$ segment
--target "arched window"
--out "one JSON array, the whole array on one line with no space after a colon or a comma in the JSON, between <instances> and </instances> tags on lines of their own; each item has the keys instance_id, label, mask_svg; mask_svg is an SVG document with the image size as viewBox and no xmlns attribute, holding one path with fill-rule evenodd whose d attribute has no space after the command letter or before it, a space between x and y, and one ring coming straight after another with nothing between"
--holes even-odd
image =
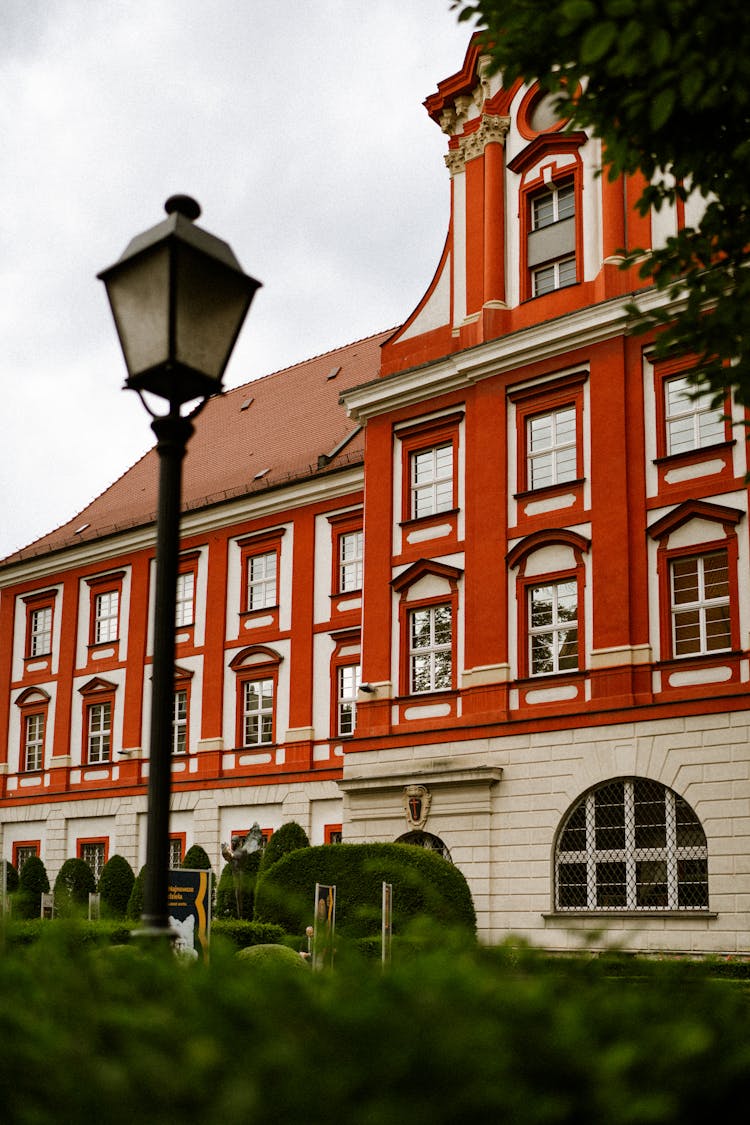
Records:
<instances>
[{"instance_id":1,"label":"arched window","mask_svg":"<svg viewBox=\"0 0 750 1125\"><path fill-rule=\"evenodd\" d=\"M555 908L560 911L633 910L695 911L708 909L707 847L705 834L695 812L679 794L652 780L638 777L609 781L588 791L566 816L559 831L555 851Z\"/></svg>"},{"instance_id":2,"label":"arched window","mask_svg":"<svg viewBox=\"0 0 750 1125\"><path fill-rule=\"evenodd\" d=\"M407 833L398 838L395 842L420 847L437 852L439 854L449 862L453 863L449 850L441 839L433 834L422 831L415 830Z\"/></svg>"}]
</instances>

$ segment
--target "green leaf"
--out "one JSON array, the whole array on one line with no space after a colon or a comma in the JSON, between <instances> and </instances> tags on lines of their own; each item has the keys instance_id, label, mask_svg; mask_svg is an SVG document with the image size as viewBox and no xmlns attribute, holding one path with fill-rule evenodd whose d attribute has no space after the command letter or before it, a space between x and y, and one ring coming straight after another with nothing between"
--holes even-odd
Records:
<instances>
[{"instance_id":1,"label":"green leaf","mask_svg":"<svg viewBox=\"0 0 750 1125\"><path fill-rule=\"evenodd\" d=\"M561 14L563 18L573 24L585 22L595 19L598 15L594 4L588 0L568 0L561 6Z\"/></svg>"},{"instance_id":2,"label":"green leaf","mask_svg":"<svg viewBox=\"0 0 750 1125\"><path fill-rule=\"evenodd\" d=\"M651 37L650 46L652 60L656 66L661 66L666 63L670 56L671 48L671 42L669 34L665 29L661 28Z\"/></svg>"},{"instance_id":3,"label":"green leaf","mask_svg":"<svg viewBox=\"0 0 750 1125\"><path fill-rule=\"evenodd\" d=\"M581 44L581 61L584 66L597 62L605 55L614 42L617 34L617 25L610 20L603 23L594 24L585 34Z\"/></svg>"},{"instance_id":4,"label":"green leaf","mask_svg":"<svg viewBox=\"0 0 750 1125\"><path fill-rule=\"evenodd\" d=\"M674 107L676 94L673 88L663 89L657 94L652 103L649 114L649 121L651 129L656 131L662 128L670 118Z\"/></svg>"}]
</instances>

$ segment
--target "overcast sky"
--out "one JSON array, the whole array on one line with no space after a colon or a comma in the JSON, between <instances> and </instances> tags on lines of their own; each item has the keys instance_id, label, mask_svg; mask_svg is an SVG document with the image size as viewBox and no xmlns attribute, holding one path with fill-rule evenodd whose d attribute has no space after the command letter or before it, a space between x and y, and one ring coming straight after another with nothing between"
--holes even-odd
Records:
<instances>
[{"instance_id":1,"label":"overcast sky","mask_svg":"<svg viewBox=\"0 0 750 1125\"><path fill-rule=\"evenodd\" d=\"M194 195L204 210L199 224L230 242L244 269L262 281L224 380L232 387L404 321L432 279L447 231L450 183L443 159L448 143L421 104L463 61L469 34L444 0L156 0L0 0L0 371L2 403L0 559L68 520L125 471L152 443L148 419L135 393L121 391L125 369L98 271L116 260L132 236L162 220L165 198L178 191Z\"/></svg>"}]
</instances>

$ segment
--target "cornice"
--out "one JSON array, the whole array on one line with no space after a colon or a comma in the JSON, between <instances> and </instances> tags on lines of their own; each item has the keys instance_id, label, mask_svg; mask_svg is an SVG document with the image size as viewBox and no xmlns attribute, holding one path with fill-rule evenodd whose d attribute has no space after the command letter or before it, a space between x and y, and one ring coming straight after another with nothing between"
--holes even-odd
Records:
<instances>
[{"instance_id":1,"label":"cornice","mask_svg":"<svg viewBox=\"0 0 750 1125\"><path fill-rule=\"evenodd\" d=\"M183 511L180 523L180 539L205 535L233 524L287 512L295 508L332 500L362 488L364 479L362 463L344 469L270 488L265 492L251 492L232 500L217 502L199 510ZM21 560L0 570L0 589L22 582L56 576L70 569L111 561L121 556L155 548L156 538L155 522Z\"/></svg>"},{"instance_id":2,"label":"cornice","mask_svg":"<svg viewBox=\"0 0 750 1125\"><path fill-rule=\"evenodd\" d=\"M653 290L612 299L508 334L426 364L371 381L343 393L341 400L351 417L361 423L390 411L410 406L452 391L465 389L481 380L562 355L574 349L593 345L627 333L631 322L627 307L635 299L644 313L665 308L677 313L681 300L671 302L667 294Z\"/></svg>"}]
</instances>

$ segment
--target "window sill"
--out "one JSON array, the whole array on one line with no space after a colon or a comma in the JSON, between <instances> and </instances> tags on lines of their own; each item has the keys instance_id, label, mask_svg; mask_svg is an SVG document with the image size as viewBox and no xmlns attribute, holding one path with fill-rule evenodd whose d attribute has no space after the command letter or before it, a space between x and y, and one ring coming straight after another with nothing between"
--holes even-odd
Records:
<instances>
[{"instance_id":1,"label":"window sill","mask_svg":"<svg viewBox=\"0 0 750 1125\"><path fill-rule=\"evenodd\" d=\"M657 466L691 464L710 456L714 456L718 453L729 452L736 444L736 439L732 439L705 446L665 455L654 458L652 463Z\"/></svg>"},{"instance_id":2,"label":"window sill","mask_svg":"<svg viewBox=\"0 0 750 1125\"><path fill-rule=\"evenodd\" d=\"M544 498L562 494L573 489L580 490L585 482L585 478L577 478L570 481L522 491L514 494L513 499L517 501L523 501L532 498Z\"/></svg>"},{"instance_id":3,"label":"window sill","mask_svg":"<svg viewBox=\"0 0 750 1125\"><path fill-rule=\"evenodd\" d=\"M645 918L696 919L717 919L719 913L706 908L677 909L673 908L646 908L642 909L622 908L604 908L589 910L577 909L543 912L541 916L546 921L560 921L572 918L585 918L589 919L612 918L641 919Z\"/></svg>"},{"instance_id":4,"label":"window sill","mask_svg":"<svg viewBox=\"0 0 750 1125\"><path fill-rule=\"evenodd\" d=\"M456 507L418 517L413 517L401 521L398 526L402 529L410 530L415 528L429 526L432 521L439 522L448 518L456 517L459 513L460 509Z\"/></svg>"}]
</instances>

